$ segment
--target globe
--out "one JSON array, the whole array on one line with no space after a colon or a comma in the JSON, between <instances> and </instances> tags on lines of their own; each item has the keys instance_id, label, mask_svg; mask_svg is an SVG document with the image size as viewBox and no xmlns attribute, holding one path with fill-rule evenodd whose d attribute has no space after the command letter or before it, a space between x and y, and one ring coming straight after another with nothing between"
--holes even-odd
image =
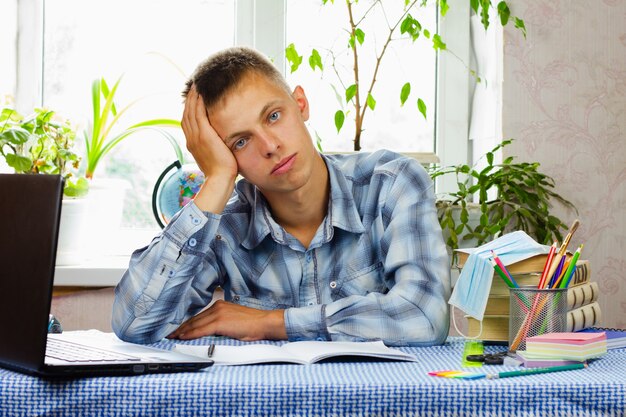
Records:
<instances>
[{"instance_id":1,"label":"globe","mask_svg":"<svg viewBox=\"0 0 626 417\"><path fill-rule=\"evenodd\" d=\"M188 164L182 165L179 161L175 161L166 168L160 175L154 187L152 199L153 212L156 220L160 227L165 227L176 213L194 198L204 181L204 174L200 170L196 164Z\"/></svg>"}]
</instances>

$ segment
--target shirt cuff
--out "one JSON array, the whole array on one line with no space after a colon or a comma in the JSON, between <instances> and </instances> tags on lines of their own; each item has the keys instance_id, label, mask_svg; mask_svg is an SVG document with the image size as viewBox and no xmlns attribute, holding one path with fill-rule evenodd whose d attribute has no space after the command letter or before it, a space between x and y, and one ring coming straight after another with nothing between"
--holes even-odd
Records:
<instances>
[{"instance_id":1,"label":"shirt cuff","mask_svg":"<svg viewBox=\"0 0 626 417\"><path fill-rule=\"evenodd\" d=\"M291 308L285 310L285 323L288 339L289 341L316 340L324 341L331 340L330 334L328 332L326 324L325 305L314 305L305 307Z\"/></svg>"},{"instance_id":2,"label":"shirt cuff","mask_svg":"<svg viewBox=\"0 0 626 417\"><path fill-rule=\"evenodd\" d=\"M207 251L211 242L215 237L222 216L211 213L201 211L193 201L192 201L180 210L164 230L164 234L168 236L179 248L183 248L191 252L203 253Z\"/></svg>"}]
</instances>

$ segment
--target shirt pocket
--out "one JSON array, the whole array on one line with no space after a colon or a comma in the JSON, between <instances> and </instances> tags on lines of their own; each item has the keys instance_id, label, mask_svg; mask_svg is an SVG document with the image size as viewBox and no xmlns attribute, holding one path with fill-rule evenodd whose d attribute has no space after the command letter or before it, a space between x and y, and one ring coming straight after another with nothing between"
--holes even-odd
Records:
<instances>
[{"instance_id":1,"label":"shirt pocket","mask_svg":"<svg viewBox=\"0 0 626 417\"><path fill-rule=\"evenodd\" d=\"M363 296L373 292L380 293L386 293L387 289L384 282L383 269L383 262L378 262L374 264L347 275L338 277L336 284L336 288L332 291L335 299L341 298L353 295ZM332 282L330 287L333 288Z\"/></svg>"}]
</instances>

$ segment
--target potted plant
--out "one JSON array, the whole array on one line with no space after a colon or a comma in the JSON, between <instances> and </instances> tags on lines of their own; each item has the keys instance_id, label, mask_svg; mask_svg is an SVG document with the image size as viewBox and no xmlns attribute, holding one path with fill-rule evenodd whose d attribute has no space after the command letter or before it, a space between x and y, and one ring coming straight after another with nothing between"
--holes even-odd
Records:
<instances>
[{"instance_id":1,"label":"potted plant","mask_svg":"<svg viewBox=\"0 0 626 417\"><path fill-rule=\"evenodd\" d=\"M65 178L64 194L57 254L57 265L63 265L78 262L81 258L83 246L82 233L87 213L87 205L84 197L88 190L87 179L75 175L80 159L74 147L76 133L70 122L57 117L54 111L43 108L36 108L32 114L25 117L9 106L0 110L0 153L9 167L17 173L26 174L58 174Z\"/></svg>"},{"instance_id":2,"label":"potted plant","mask_svg":"<svg viewBox=\"0 0 626 417\"><path fill-rule=\"evenodd\" d=\"M56 116L54 111L43 108L35 108L33 114L25 117L9 106L0 110L0 153L9 167L17 173L48 174L60 174L66 179L65 195L69 197L79 197L86 194L88 187L87 181L81 177L74 179L80 160L75 148L75 142L76 132L68 120L62 120Z\"/></svg>"},{"instance_id":3,"label":"potted plant","mask_svg":"<svg viewBox=\"0 0 626 417\"><path fill-rule=\"evenodd\" d=\"M88 179L92 179L102 158L124 139L136 133L146 130L152 130L159 134L169 141L173 148L179 161L183 163L183 156L182 151L175 137L164 128L180 128L180 121L164 118L146 120L121 128L122 118L127 111L138 103L140 99L135 100L119 110L115 103L115 95L123 76L119 76L111 89L104 78L93 80L91 89L93 117L84 133L86 170L85 175Z\"/></svg>"},{"instance_id":4,"label":"potted plant","mask_svg":"<svg viewBox=\"0 0 626 417\"><path fill-rule=\"evenodd\" d=\"M428 6L428 0L406 0L400 11L392 9L399 3L381 1L361 2L354 0L343 0L334 6L347 8L348 21L344 27L336 28L340 32L345 32L345 41L327 48L327 52L322 54L314 47L309 54L308 62L312 71L320 70L323 76L326 67L339 78L338 85L330 84L340 102L340 109L335 112L333 121L338 133L342 129L347 118L352 116L354 133L353 150L360 151L367 112L374 112L377 104L376 96L377 76L382 63L387 61L387 56L392 56L391 60L396 60L392 65L402 65L402 55L388 54L390 44L401 39L407 39L414 43L419 40L429 42L437 52L448 51L445 41L438 33L432 32L421 24L411 13L422 7ZM490 9L495 9L500 23L504 26L511 22L525 34L525 26L522 19L512 16L506 1L499 1L495 7L490 1L471 0L470 5L474 13L481 16L481 21L486 30L490 24ZM298 70L303 61L303 56L298 53L296 45L291 42L284 52L292 73ZM398 93L398 106L404 106L411 94L415 94L409 82L404 82ZM418 97L413 102L422 117L426 118L428 105L422 98ZM445 16L450 7L447 0L437 0L439 15ZM369 33L368 24L381 19L375 27L385 27L375 34ZM322 0L325 7L333 6L334 1ZM468 71L480 83L480 79L472 69Z\"/></svg>"},{"instance_id":5,"label":"potted plant","mask_svg":"<svg viewBox=\"0 0 626 417\"><path fill-rule=\"evenodd\" d=\"M539 171L540 163L514 162L514 157L508 157L501 163L494 163L494 153L512 142L512 139L503 141L480 158L478 162L472 166L465 164L431 168L430 174L433 179L445 175L455 175L458 191L439 193L436 202L439 220L448 247L453 251L459 247L478 246L496 237L514 230L523 230L539 243L550 244L555 241L562 241L562 231L569 227L559 218L550 213L555 202L567 208L577 211L573 204L554 191L555 182L553 178ZM487 164L479 169L479 164L484 160Z\"/></svg>"},{"instance_id":6,"label":"potted plant","mask_svg":"<svg viewBox=\"0 0 626 417\"><path fill-rule=\"evenodd\" d=\"M180 121L164 118L151 119L127 124L124 117L130 109L137 105L143 97L132 101L122 107L117 106L116 95L122 79L122 74L111 87L104 78L95 79L91 85L92 118L88 123L83 133L84 138L85 152L83 160L86 178L90 180L90 218L88 222L91 230L91 234L100 237L92 244L99 246L94 250L104 250L108 239L121 226L125 193L130 186L127 180L94 178L97 169L103 158L125 139L140 132L151 131L166 139L171 145L179 162L183 164L183 153L175 137L166 128L180 128Z\"/></svg>"}]
</instances>

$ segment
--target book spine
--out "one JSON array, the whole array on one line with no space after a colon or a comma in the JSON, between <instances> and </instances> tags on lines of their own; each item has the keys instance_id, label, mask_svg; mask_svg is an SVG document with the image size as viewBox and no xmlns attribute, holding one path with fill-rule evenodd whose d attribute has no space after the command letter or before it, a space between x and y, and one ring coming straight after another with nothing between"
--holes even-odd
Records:
<instances>
[{"instance_id":1,"label":"book spine","mask_svg":"<svg viewBox=\"0 0 626 417\"><path fill-rule=\"evenodd\" d=\"M597 301L584 306L567 312L567 327L566 332L573 332L600 325L602 316L600 306Z\"/></svg>"},{"instance_id":2,"label":"book spine","mask_svg":"<svg viewBox=\"0 0 626 417\"><path fill-rule=\"evenodd\" d=\"M571 279L569 285L570 288L584 284L589 282L590 273L591 273L590 269L590 265L588 260L577 261L576 268L574 274Z\"/></svg>"},{"instance_id":3,"label":"book spine","mask_svg":"<svg viewBox=\"0 0 626 417\"><path fill-rule=\"evenodd\" d=\"M583 284L575 287L569 288L567 293L568 303L568 310L572 310L589 304L598 300L599 288L597 282L591 282L589 283Z\"/></svg>"}]
</instances>

